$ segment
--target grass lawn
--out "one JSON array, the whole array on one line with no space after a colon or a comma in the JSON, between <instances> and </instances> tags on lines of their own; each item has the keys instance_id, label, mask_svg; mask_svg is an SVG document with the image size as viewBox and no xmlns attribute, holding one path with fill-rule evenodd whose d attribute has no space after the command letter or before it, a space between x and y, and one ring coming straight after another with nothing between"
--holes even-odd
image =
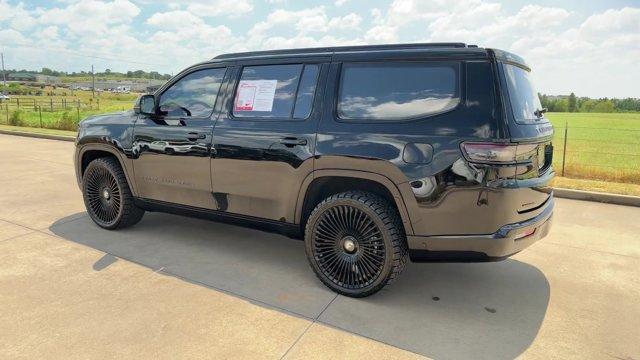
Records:
<instances>
[{"instance_id":1,"label":"grass lawn","mask_svg":"<svg viewBox=\"0 0 640 360\"><path fill-rule=\"evenodd\" d=\"M565 123L567 128L567 143L565 163L565 177L640 184L640 113L549 113L548 117L552 120L556 131L554 139L554 167L557 173L561 175L562 169L563 152L565 129Z\"/></svg>"},{"instance_id":2,"label":"grass lawn","mask_svg":"<svg viewBox=\"0 0 640 360\"><path fill-rule=\"evenodd\" d=\"M132 109L138 94L126 94L102 92L96 94L95 99L91 91L72 91L60 88L55 90L47 89L47 93L53 92L53 96L18 96L12 98L12 105L7 109L6 104L0 103L0 124L28 127L39 127L64 130L76 130L79 121L91 115L128 110ZM61 110L61 99L65 99L69 107ZM20 110L16 106L15 98L19 98L21 105ZM32 104L34 100L40 105L41 109L34 108ZM53 112L48 104L51 100L55 103ZM80 105L78 108L78 100Z\"/></svg>"},{"instance_id":3,"label":"grass lawn","mask_svg":"<svg viewBox=\"0 0 640 360\"><path fill-rule=\"evenodd\" d=\"M28 127L14 126L4 125L0 125L0 130L19 132L24 132L40 134L54 135L61 136L65 136L75 138L78 132L73 131L53 129L42 128Z\"/></svg>"},{"instance_id":4,"label":"grass lawn","mask_svg":"<svg viewBox=\"0 0 640 360\"><path fill-rule=\"evenodd\" d=\"M580 190L601 192L625 195L640 196L640 185L628 183L621 183L609 181L578 179L556 176L552 183L553 187L562 188Z\"/></svg>"}]
</instances>

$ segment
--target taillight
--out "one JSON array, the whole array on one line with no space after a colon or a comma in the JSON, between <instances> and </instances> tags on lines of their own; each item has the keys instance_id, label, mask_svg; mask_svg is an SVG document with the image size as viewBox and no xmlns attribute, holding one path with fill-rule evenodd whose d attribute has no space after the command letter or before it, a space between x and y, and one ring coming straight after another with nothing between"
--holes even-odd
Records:
<instances>
[{"instance_id":1,"label":"taillight","mask_svg":"<svg viewBox=\"0 0 640 360\"><path fill-rule=\"evenodd\" d=\"M515 144L485 143L465 142L461 146L464 155L468 161L475 163L490 164L515 164L516 161L517 145Z\"/></svg>"},{"instance_id":2,"label":"taillight","mask_svg":"<svg viewBox=\"0 0 640 360\"><path fill-rule=\"evenodd\" d=\"M520 162L526 161L532 151L537 151L537 144L494 143L480 142L464 142L461 146L464 156L469 162L483 164L515 165Z\"/></svg>"}]
</instances>

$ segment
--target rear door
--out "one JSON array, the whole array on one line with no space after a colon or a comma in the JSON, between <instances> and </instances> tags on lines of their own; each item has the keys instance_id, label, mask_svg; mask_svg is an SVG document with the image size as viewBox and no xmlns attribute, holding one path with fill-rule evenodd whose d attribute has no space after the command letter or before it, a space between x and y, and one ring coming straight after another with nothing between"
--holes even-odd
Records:
<instances>
[{"instance_id":1,"label":"rear door","mask_svg":"<svg viewBox=\"0 0 640 360\"><path fill-rule=\"evenodd\" d=\"M139 116L134 128L134 158L133 163L136 181L141 197L148 199L203 208L213 208L214 202L211 193L211 169L210 162L213 122L211 118L218 94L222 86L226 71L225 67L207 67L194 70L186 73L163 90L156 96L157 116Z\"/></svg>"},{"instance_id":2,"label":"rear door","mask_svg":"<svg viewBox=\"0 0 640 360\"><path fill-rule=\"evenodd\" d=\"M552 135L554 130L551 122L545 116L538 95L531 78L530 69L521 63L508 61L499 61L497 65L506 112L505 115L512 143L517 143L517 150L518 164L516 172L516 181L519 188L521 188L518 213L532 215L534 210L539 210L549 200L552 190L550 183L555 174L552 167L553 153Z\"/></svg>"},{"instance_id":3,"label":"rear door","mask_svg":"<svg viewBox=\"0 0 640 360\"><path fill-rule=\"evenodd\" d=\"M285 62L266 61L247 63L234 69L234 80L229 89L224 113L220 115L214 129L213 144L215 153L213 161L213 189L217 209L221 211L293 223L296 200L300 186L305 177L312 172L317 123L320 115L320 106L326 58L307 58Z\"/></svg>"},{"instance_id":4,"label":"rear door","mask_svg":"<svg viewBox=\"0 0 640 360\"><path fill-rule=\"evenodd\" d=\"M536 90L531 79L530 69L518 63L500 62L498 64L503 92L503 98L507 106L506 116L511 140L523 145L517 150L519 154L530 159L532 164L526 169L519 169L518 173L521 179L533 178L542 176L551 170L551 164L553 153L553 149L551 141L553 134L553 127L550 121L546 118Z\"/></svg>"}]
</instances>

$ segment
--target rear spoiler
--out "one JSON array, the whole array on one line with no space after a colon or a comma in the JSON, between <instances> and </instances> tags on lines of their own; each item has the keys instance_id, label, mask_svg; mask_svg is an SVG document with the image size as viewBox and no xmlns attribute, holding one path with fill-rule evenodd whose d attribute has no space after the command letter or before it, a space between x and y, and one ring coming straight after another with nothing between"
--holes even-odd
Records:
<instances>
[{"instance_id":1,"label":"rear spoiler","mask_svg":"<svg viewBox=\"0 0 640 360\"><path fill-rule=\"evenodd\" d=\"M503 50L495 49L487 49L492 52L495 56L496 60L515 65L523 68L528 71L531 71L530 67L527 64L523 58L517 55Z\"/></svg>"}]
</instances>

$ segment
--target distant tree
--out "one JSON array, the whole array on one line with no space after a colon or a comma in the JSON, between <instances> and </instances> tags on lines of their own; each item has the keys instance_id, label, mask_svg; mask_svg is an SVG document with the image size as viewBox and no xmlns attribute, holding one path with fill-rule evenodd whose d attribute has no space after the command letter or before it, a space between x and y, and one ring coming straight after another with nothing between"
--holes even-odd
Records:
<instances>
[{"instance_id":1,"label":"distant tree","mask_svg":"<svg viewBox=\"0 0 640 360\"><path fill-rule=\"evenodd\" d=\"M626 112L636 112L640 111L640 99L634 98L626 98L622 99L614 99L612 100L614 103L617 111Z\"/></svg>"},{"instance_id":2,"label":"distant tree","mask_svg":"<svg viewBox=\"0 0 640 360\"><path fill-rule=\"evenodd\" d=\"M105 69L104 73L106 74L110 74L111 72L111 70L107 68L108 69Z\"/></svg>"},{"instance_id":3,"label":"distant tree","mask_svg":"<svg viewBox=\"0 0 640 360\"><path fill-rule=\"evenodd\" d=\"M593 112L593 108L594 109L597 102L596 100L589 99L582 102L580 108L580 112Z\"/></svg>"},{"instance_id":4,"label":"distant tree","mask_svg":"<svg viewBox=\"0 0 640 360\"><path fill-rule=\"evenodd\" d=\"M560 112L565 112L569 111L568 99L561 99L555 102L555 110L553 111Z\"/></svg>"},{"instance_id":5,"label":"distant tree","mask_svg":"<svg viewBox=\"0 0 640 360\"><path fill-rule=\"evenodd\" d=\"M568 111L571 112L575 112L578 110L577 105L577 100L575 95L572 91L568 98Z\"/></svg>"},{"instance_id":6,"label":"distant tree","mask_svg":"<svg viewBox=\"0 0 640 360\"><path fill-rule=\"evenodd\" d=\"M607 99L603 99L605 100L598 101L596 105L594 107L592 111L592 112L605 113L611 113L616 111L613 101Z\"/></svg>"}]
</instances>

